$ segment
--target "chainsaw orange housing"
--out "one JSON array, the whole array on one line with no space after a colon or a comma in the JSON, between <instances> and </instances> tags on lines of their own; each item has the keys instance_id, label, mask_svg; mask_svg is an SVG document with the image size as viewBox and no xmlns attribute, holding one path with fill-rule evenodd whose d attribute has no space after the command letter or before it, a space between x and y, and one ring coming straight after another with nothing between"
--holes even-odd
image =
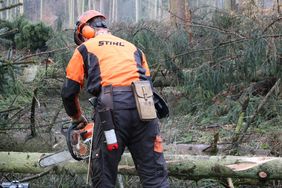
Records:
<instances>
[{"instance_id":1,"label":"chainsaw orange housing","mask_svg":"<svg viewBox=\"0 0 282 188\"><path fill-rule=\"evenodd\" d=\"M80 130L81 133L85 133L83 135L83 140L89 139L90 138L91 140L93 133L94 123L92 122L90 123L88 123L84 128Z\"/></svg>"}]
</instances>

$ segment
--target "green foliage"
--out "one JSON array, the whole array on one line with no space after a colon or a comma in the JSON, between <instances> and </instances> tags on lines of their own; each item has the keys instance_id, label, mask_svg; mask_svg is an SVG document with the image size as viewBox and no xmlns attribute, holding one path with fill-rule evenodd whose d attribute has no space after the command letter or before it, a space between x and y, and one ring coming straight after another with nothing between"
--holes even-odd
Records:
<instances>
[{"instance_id":1,"label":"green foliage","mask_svg":"<svg viewBox=\"0 0 282 188\"><path fill-rule=\"evenodd\" d=\"M24 22L20 24L20 33L16 34L14 40L15 38L16 47L19 49L26 48L31 50L34 51L37 49L39 49L45 47L46 42L49 38L51 33L51 28L46 26L41 22L36 24L26 23Z\"/></svg>"},{"instance_id":2,"label":"green foliage","mask_svg":"<svg viewBox=\"0 0 282 188\"><path fill-rule=\"evenodd\" d=\"M6 31L13 30L17 30L17 32L9 34L10 35L5 36L5 40L9 40L13 41L13 45L18 49L22 49L24 48L28 50L34 51L38 49L42 49L46 47L46 41L50 38L52 34L52 30L51 27L47 26L42 22L41 22L34 24L30 23L26 18L22 17L17 17L13 22L3 21L0 22L0 28L2 29L6 29Z\"/></svg>"},{"instance_id":3,"label":"green foliage","mask_svg":"<svg viewBox=\"0 0 282 188\"><path fill-rule=\"evenodd\" d=\"M251 88L251 83L266 79L270 77L277 78L281 77L282 68L281 63L282 45L281 41L282 27L281 22L275 21L280 19L272 15L271 16L263 15L250 15L249 12L244 13L226 12L217 10L213 12L209 11L207 15L203 15L203 11L195 11L193 16L193 22L198 23L191 26L193 37L192 41L189 40L189 33L185 30L185 26L177 28L172 28L165 24L153 22L141 22L134 25L126 25L114 26L113 33L119 36L124 37L135 44L146 53L148 62L151 69L152 75L157 74L156 78L171 86L176 86L182 94L182 99L173 101L173 114L183 115L199 113L199 120L205 119L205 123L212 123L218 121L222 123L233 123L237 122L238 115L241 109L241 104L237 101L244 89ZM263 111L257 118L257 125L269 119L278 117L275 105L268 108L268 111ZM232 86L238 86L243 85L240 89L224 95L225 101L215 104L213 99L226 91ZM254 103L250 102L247 112L247 116L252 115L264 96L251 96L252 99L259 97ZM157 69L160 64L161 69Z\"/></svg>"},{"instance_id":4,"label":"green foliage","mask_svg":"<svg viewBox=\"0 0 282 188\"><path fill-rule=\"evenodd\" d=\"M64 72L67 64L70 59L75 47L73 40L73 34L72 30L70 31L65 32L61 31L57 31L53 33L52 37L50 37L46 44L50 50L54 50L62 48L67 48L65 50L59 51L55 53L52 53L51 55L55 62L58 62L54 65L56 66Z\"/></svg>"}]
</instances>

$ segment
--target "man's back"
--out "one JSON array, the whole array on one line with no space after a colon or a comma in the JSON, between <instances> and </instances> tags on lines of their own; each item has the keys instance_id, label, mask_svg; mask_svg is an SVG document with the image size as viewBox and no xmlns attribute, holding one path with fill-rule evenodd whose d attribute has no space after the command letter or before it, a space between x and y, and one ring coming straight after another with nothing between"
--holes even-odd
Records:
<instances>
[{"instance_id":1,"label":"man's back","mask_svg":"<svg viewBox=\"0 0 282 188\"><path fill-rule=\"evenodd\" d=\"M93 94L98 92L100 86L106 86L111 84L113 86L130 86L133 81L140 80L147 80L147 77L150 75L147 63L145 57L143 57L143 53L132 44L131 43L110 34L101 34L85 42L76 49L80 52L76 55L83 59L84 65L87 76L87 88L89 92ZM77 61L77 58L73 58L73 61ZM70 64L73 63L71 59Z\"/></svg>"},{"instance_id":2,"label":"man's back","mask_svg":"<svg viewBox=\"0 0 282 188\"><path fill-rule=\"evenodd\" d=\"M96 96L97 96L97 104L93 118L95 123L92 142L93 142L91 162L91 175L93 187L114 187L116 181L118 166L121 157L126 145L131 153L143 186L150 188L165 188L169 187L167 176L168 175L161 145L162 143L159 127L159 122L158 118L154 118L148 121L142 121L136 106L141 102L136 103L134 95L137 91L136 87L131 87L132 82L142 80L148 87L142 86L143 95L146 100L152 95L152 86L149 82L143 80L150 80L150 74L147 62L143 52L130 43L109 33L105 22L105 18L101 13L94 10L89 10L82 15L78 20L75 30L75 42L79 45L76 49L67 67L66 74L67 78L62 90L62 97L66 111L72 118L73 122L85 124L87 122L83 116L79 106L78 94L81 88L84 84L84 79L87 79L87 91ZM146 106L142 105L143 110L147 110ZM151 106L154 105L152 100L150 102ZM151 93L149 97L147 93ZM140 86L138 91L141 91Z\"/></svg>"}]
</instances>

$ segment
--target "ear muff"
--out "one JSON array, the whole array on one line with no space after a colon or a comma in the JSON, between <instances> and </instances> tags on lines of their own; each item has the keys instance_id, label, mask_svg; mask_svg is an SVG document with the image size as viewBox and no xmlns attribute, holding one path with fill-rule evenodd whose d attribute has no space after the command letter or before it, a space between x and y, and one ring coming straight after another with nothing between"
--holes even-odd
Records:
<instances>
[{"instance_id":1,"label":"ear muff","mask_svg":"<svg viewBox=\"0 0 282 188\"><path fill-rule=\"evenodd\" d=\"M95 37L95 30L91 27L89 25L85 25L82 29L81 32L83 37L89 39Z\"/></svg>"}]
</instances>

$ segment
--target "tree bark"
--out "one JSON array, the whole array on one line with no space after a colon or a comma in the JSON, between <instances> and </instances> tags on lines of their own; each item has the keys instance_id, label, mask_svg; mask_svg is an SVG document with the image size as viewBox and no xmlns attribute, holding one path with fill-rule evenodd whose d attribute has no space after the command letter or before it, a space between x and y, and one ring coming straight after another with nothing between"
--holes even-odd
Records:
<instances>
[{"instance_id":1,"label":"tree bark","mask_svg":"<svg viewBox=\"0 0 282 188\"><path fill-rule=\"evenodd\" d=\"M179 25L183 25L183 24L185 20L185 1L181 0L170 0L170 11L169 9L170 15L170 21L172 26L178 27Z\"/></svg>"},{"instance_id":2,"label":"tree bark","mask_svg":"<svg viewBox=\"0 0 282 188\"><path fill-rule=\"evenodd\" d=\"M202 178L238 178L260 180L282 180L282 158L272 157L258 157L236 156L202 156L180 155L169 155L165 155L168 165L169 175L174 177L194 180L198 180ZM0 172L19 173L28 173L30 174L41 173L47 170L38 166L38 160L44 153L32 153L10 152L0 152ZM80 174L87 173L87 164L84 162L79 162L70 161L53 169L55 173L60 173L64 170L68 170ZM136 175L134 164L131 158L130 154L124 154L119 166L119 174Z\"/></svg>"},{"instance_id":3,"label":"tree bark","mask_svg":"<svg viewBox=\"0 0 282 188\"><path fill-rule=\"evenodd\" d=\"M230 0L231 2L231 9L232 11L236 11L237 7L236 6L236 0Z\"/></svg>"}]
</instances>

